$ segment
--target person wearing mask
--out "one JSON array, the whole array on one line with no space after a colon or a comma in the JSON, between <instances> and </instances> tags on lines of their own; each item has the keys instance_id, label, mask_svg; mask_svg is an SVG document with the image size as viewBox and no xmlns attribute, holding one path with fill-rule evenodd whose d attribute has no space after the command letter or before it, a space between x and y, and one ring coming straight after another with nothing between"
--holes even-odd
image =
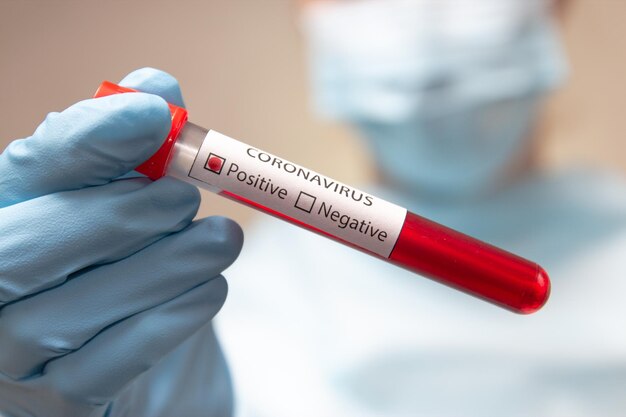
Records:
<instances>
[{"instance_id":1,"label":"person wearing mask","mask_svg":"<svg viewBox=\"0 0 626 417\"><path fill-rule=\"evenodd\" d=\"M595 170L576 169L543 171L537 165L538 124L545 97L563 83L568 70L554 19L554 2L542 0L437 0L307 1L301 11L302 27L309 47L314 105L320 116L349 124L361 137L378 170L378 181L364 188L414 212L543 264L552 277L552 295L543 309L531 316L517 316L335 243L267 217L247 231L242 258L228 270L231 281L229 300L218 319L218 332L233 374L237 415L242 416L582 416L620 416L626 408L626 306L622 301L626 285L626 184L622 178Z\"/></svg>"}]
</instances>

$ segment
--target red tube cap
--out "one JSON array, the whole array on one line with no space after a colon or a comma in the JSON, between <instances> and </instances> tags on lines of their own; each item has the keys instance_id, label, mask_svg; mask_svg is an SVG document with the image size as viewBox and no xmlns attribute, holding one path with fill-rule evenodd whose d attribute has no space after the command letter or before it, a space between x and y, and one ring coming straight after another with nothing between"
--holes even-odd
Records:
<instances>
[{"instance_id":1,"label":"red tube cap","mask_svg":"<svg viewBox=\"0 0 626 417\"><path fill-rule=\"evenodd\" d=\"M170 131L162 146L147 160L136 168L135 170L147 176L153 180L158 179L165 175L173 150L174 146L179 134L187 120L188 116L188 112L184 108L168 103L171 113L172 122ZM105 80L100 86L94 95L94 98L102 97L114 94L134 92L138 92L138 90L120 86Z\"/></svg>"}]
</instances>

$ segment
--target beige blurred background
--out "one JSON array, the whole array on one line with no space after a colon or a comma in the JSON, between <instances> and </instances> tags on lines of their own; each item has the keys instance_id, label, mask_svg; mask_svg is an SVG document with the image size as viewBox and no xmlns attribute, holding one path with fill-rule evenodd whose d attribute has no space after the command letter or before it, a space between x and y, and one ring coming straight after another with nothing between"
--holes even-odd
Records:
<instances>
[{"instance_id":1,"label":"beige blurred background","mask_svg":"<svg viewBox=\"0 0 626 417\"><path fill-rule=\"evenodd\" d=\"M0 150L12 139L29 135L48 112L61 110L78 100L89 97L103 79L117 81L133 69L150 65L170 72L180 79L191 121L245 141L348 183L359 183L372 175L367 156L347 129L317 122L309 112L305 53L297 25L295 0L116 1L74 0L0 0L0 115ZM622 136L626 123L626 91L623 79L626 75L626 1L622 0L578 0L571 3L564 20L563 35L569 53L572 70L568 85L550 101L543 126L541 161L548 168L574 164L595 164L626 172L626 156ZM204 192L201 215L225 214L247 223L253 214L251 210Z\"/></svg>"}]
</instances>

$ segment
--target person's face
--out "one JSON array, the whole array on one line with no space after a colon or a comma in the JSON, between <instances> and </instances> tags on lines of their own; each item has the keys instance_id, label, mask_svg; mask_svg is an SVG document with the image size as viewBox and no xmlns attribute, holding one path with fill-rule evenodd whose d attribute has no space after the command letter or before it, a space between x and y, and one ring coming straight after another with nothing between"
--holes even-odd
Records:
<instances>
[{"instance_id":1,"label":"person's face","mask_svg":"<svg viewBox=\"0 0 626 417\"><path fill-rule=\"evenodd\" d=\"M564 72L564 64L550 18L552 4L547 0L475 0L469 3L452 0L302 0L302 23L309 45L314 98L317 110L324 116L349 122L359 130L373 151L381 172L394 183L409 189L435 191L446 194L473 193L492 187L525 151L542 95L560 82Z\"/></svg>"}]
</instances>

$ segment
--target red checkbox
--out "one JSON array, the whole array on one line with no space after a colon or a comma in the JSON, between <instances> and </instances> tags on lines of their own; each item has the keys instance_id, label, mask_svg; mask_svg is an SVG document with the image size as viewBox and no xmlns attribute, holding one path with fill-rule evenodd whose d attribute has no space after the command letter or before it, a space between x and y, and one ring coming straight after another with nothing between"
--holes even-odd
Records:
<instances>
[{"instance_id":1,"label":"red checkbox","mask_svg":"<svg viewBox=\"0 0 626 417\"><path fill-rule=\"evenodd\" d=\"M205 165L205 169L206 169L217 174L220 174L224 165L225 161L225 159L217 155L211 153L208 157L207 161Z\"/></svg>"}]
</instances>

